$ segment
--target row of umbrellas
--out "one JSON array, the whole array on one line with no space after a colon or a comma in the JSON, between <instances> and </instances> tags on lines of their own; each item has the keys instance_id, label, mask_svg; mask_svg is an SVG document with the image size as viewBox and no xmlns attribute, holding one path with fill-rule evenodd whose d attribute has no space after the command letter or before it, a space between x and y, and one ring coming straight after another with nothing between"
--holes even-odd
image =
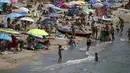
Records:
<instances>
[{"instance_id":1,"label":"row of umbrellas","mask_svg":"<svg viewBox=\"0 0 130 73\"><path fill-rule=\"evenodd\" d=\"M14 18L23 16L23 15L19 13L23 13L21 12L18 13L11 13L5 16L5 18ZM51 14L47 14L46 17L60 17L60 15L56 13L49 13Z\"/></svg>"},{"instance_id":2,"label":"row of umbrellas","mask_svg":"<svg viewBox=\"0 0 130 73\"><path fill-rule=\"evenodd\" d=\"M4 32L4 33L0 33L0 39L12 41L12 39L8 34L4 34L6 33L13 34L20 34L20 33L12 29L2 29L1 27L0 32ZM36 37L43 38L43 36L47 36L48 34L45 30L37 29L31 29L26 33Z\"/></svg>"}]
</instances>

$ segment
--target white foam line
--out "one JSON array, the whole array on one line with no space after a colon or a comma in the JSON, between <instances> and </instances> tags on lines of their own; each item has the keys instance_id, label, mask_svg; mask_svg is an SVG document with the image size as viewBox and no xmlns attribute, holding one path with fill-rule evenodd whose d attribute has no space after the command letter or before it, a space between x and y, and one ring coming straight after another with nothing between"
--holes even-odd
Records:
<instances>
[{"instance_id":1,"label":"white foam line","mask_svg":"<svg viewBox=\"0 0 130 73\"><path fill-rule=\"evenodd\" d=\"M94 56L89 56L86 58L74 60L70 60L65 63L57 64L45 67L39 67L32 70L30 71L39 71L50 70L54 70L58 68L72 65L81 63L82 62L86 62L84 61L88 62L94 60Z\"/></svg>"}]
</instances>

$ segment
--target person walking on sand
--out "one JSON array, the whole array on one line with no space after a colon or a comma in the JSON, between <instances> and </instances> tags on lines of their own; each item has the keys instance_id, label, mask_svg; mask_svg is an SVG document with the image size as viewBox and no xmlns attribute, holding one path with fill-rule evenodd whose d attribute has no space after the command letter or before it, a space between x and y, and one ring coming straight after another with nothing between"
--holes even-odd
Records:
<instances>
[{"instance_id":1,"label":"person walking on sand","mask_svg":"<svg viewBox=\"0 0 130 73\"><path fill-rule=\"evenodd\" d=\"M98 60L98 53L95 53L95 62L99 61Z\"/></svg>"},{"instance_id":2,"label":"person walking on sand","mask_svg":"<svg viewBox=\"0 0 130 73\"><path fill-rule=\"evenodd\" d=\"M61 45L59 45L58 53L59 57L58 59L58 63L61 63L62 61L62 51L63 49Z\"/></svg>"},{"instance_id":3,"label":"person walking on sand","mask_svg":"<svg viewBox=\"0 0 130 73\"><path fill-rule=\"evenodd\" d=\"M112 41L115 40L114 33L114 29L113 24L111 24L111 28L110 32L112 37Z\"/></svg>"},{"instance_id":4,"label":"person walking on sand","mask_svg":"<svg viewBox=\"0 0 130 73\"><path fill-rule=\"evenodd\" d=\"M120 27L120 31L123 32L124 22L124 21L120 16L119 19L120 20L119 23Z\"/></svg>"},{"instance_id":5,"label":"person walking on sand","mask_svg":"<svg viewBox=\"0 0 130 73\"><path fill-rule=\"evenodd\" d=\"M18 41L16 37L17 36L11 35L12 41L11 46L13 49L15 54L16 51L18 51Z\"/></svg>"},{"instance_id":6,"label":"person walking on sand","mask_svg":"<svg viewBox=\"0 0 130 73\"><path fill-rule=\"evenodd\" d=\"M86 41L87 43L86 42L87 48L87 50L88 52L91 45L91 40L89 36Z\"/></svg>"},{"instance_id":7,"label":"person walking on sand","mask_svg":"<svg viewBox=\"0 0 130 73\"><path fill-rule=\"evenodd\" d=\"M75 32L75 28L73 23L71 29L72 27L72 36L74 39L76 35Z\"/></svg>"}]
</instances>

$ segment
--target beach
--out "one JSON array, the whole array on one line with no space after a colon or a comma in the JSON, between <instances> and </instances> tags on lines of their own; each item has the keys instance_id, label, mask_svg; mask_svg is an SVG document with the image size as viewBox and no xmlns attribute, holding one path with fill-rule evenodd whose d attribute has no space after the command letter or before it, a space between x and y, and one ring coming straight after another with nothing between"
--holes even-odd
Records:
<instances>
[{"instance_id":1,"label":"beach","mask_svg":"<svg viewBox=\"0 0 130 73\"><path fill-rule=\"evenodd\" d=\"M82 64L84 63L89 66L93 68L94 64L93 63L95 60L95 53L99 53L99 58L102 57L99 60L100 63L105 62L104 64L109 65L105 63L109 63L107 59L112 59L111 50L113 55L113 53L116 53L115 50L117 51L117 48L119 48L119 52L121 52L121 48L122 47L117 47L119 42L119 45L124 47L125 49L124 42L127 48L122 51L126 51L129 47L126 43L126 39L124 39L125 41L120 40L127 37L123 34L126 33L128 29L130 21L129 19L130 17L130 10L125 9L118 6L118 8L114 10L112 10L111 15L105 17L105 10L103 13L103 10L99 6L99 10L95 8L93 9L89 8L90 3L86 2L80 5L76 4L72 5L66 3L65 7L60 7L60 3L56 6L52 4L49 1L45 3L45 5L42 3L38 3L30 8L24 9L25 6L31 4L29 3L27 4L25 0L24 2L20 3L13 4L13 6L17 8L15 9L14 9L12 13L17 13L21 12L22 10L20 11L20 7L23 7L24 14L14 17L11 18L12 27L9 27L8 23L6 24L8 27L2 27L1 26L0 31L2 35L8 35L8 39L3 37L2 36L2 41L9 41L13 42L13 38L12 35L14 35L18 41L23 39L25 48L22 48L22 51L14 51L7 50L4 47L4 51L0 52L0 73L1 71L6 73L6 70L13 73L13 71L16 73L21 69L26 71L25 73L29 71L30 72L35 72L42 73L43 70L43 72L52 73L60 70L59 68L61 68L61 72L57 72L60 73L70 73L69 71L73 72L77 71L80 66L81 70L81 73L86 73L84 72L88 69L85 68L83 72L82 68L86 67ZM61 45L63 49L63 62L59 63L57 63L57 59L59 51L59 45ZM119 34L114 34L114 39L112 35L111 29L113 28L113 33L116 33L117 25L121 29L120 25L123 23L125 28L123 32L120 32L120 36ZM7 23L8 19L9 18L5 18L10 14L6 13L0 15L0 21L3 25L2 21ZM74 45L74 43L70 44L69 43L70 41L74 41L76 45L76 47L72 48L70 47ZM88 52L88 39L90 39L90 49ZM20 25L21 23L21 27L19 31L15 25ZM17 49L21 50L20 45L22 43L19 43ZM96 67L100 69L100 66L98 62L97 63ZM117 55L112 57L119 59ZM112 8L110 4L110 6L104 5L103 7L105 6ZM23 18L25 17L24 22L20 19ZM71 9L75 11L71 14ZM22 25L24 24L28 24L26 27ZM58 7L55 11L55 9L53 10L54 7ZM30 29L34 29L33 33ZM104 33L108 31L108 35ZM126 54L121 54L124 55L126 58ZM91 70L92 69L87 67L89 69L87 70ZM14 19L15 21L16 19L17 23L15 23ZM106 72L104 71L102 72L98 72L101 73ZM106 66L105 70L108 68ZM65 14L68 12L68 15ZM66 69L66 68L70 68L71 69ZM69 9L68 5L70 5ZM69 16L69 12L70 10L70 14ZM16 68L16 72L14 71ZM48 22L44 21L47 20ZM111 62L114 64L116 63ZM78 66L76 65L81 64ZM15 50L15 48L12 49ZM93 70L94 71L98 69ZM41 9L40 7L41 4ZM19 6L18 8L16 7ZM48 12L47 14L45 13ZM123 20L122 22L120 21ZM101 33L103 32L104 34ZM17 33L19 34L14 34ZM29 42L28 40L29 37ZM31 37L31 42L30 40ZM8 46L10 45L9 43ZM40 48L39 46L40 43ZM38 49L37 47L38 44ZM118 60L121 61L123 60ZM13 23L14 20L14 24ZM114 51L113 50L114 47Z\"/></svg>"}]
</instances>

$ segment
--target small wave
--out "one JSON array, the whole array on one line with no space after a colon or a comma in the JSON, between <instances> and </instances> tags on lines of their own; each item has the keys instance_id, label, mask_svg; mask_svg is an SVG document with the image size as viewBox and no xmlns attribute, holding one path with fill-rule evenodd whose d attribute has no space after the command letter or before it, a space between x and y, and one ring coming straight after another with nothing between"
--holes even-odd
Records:
<instances>
[{"instance_id":1,"label":"small wave","mask_svg":"<svg viewBox=\"0 0 130 73\"><path fill-rule=\"evenodd\" d=\"M74 60L70 60L65 63L57 64L45 67L38 67L34 69L30 70L33 71L42 71L49 70L53 70L63 67L72 65L77 64L84 62L89 62L93 60L94 60L94 56L89 56L86 58Z\"/></svg>"},{"instance_id":2,"label":"small wave","mask_svg":"<svg viewBox=\"0 0 130 73\"><path fill-rule=\"evenodd\" d=\"M127 41L127 39L120 38L120 41Z\"/></svg>"}]
</instances>

